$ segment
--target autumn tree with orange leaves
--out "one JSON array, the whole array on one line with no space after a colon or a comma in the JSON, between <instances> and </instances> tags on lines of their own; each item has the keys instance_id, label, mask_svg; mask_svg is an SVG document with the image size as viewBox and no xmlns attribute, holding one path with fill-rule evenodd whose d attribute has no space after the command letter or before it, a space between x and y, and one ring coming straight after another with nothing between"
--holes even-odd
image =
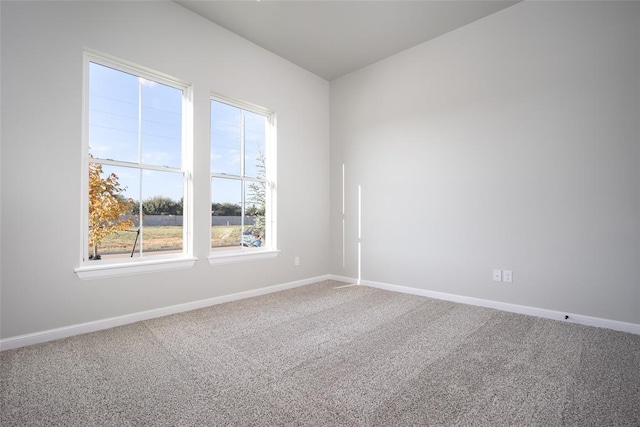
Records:
<instances>
[{"instance_id":1,"label":"autumn tree with orange leaves","mask_svg":"<svg viewBox=\"0 0 640 427\"><path fill-rule=\"evenodd\" d=\"M113 173L104 178L100 177L103 172L101 164L89 162L89 242L93 249L93 255L89 258L96 260L100 259L98 252L98 246L104 238L118 231L134 227L133 221L129 218L123 218L130 210L133 200L124 198L122 194L126 189L126 187L121 187L117 175Z\"/></svg>"}]
</instances>

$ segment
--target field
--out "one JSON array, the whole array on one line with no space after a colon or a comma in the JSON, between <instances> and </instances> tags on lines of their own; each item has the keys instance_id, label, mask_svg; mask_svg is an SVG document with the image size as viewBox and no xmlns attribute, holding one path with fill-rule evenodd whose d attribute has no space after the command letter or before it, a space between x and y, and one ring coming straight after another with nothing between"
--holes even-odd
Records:
<instances>
[{"instance_id":1,"label":"field","mask_svg":"<svg viewBox=\"0 0 640 427\"><path fill-rule=\"evenodd\" d=\"M182 248L182 238L183 228L180 226L146 226L143 230L143 251L175 250ZM122 231L113 234L104 239L101 243L99 249L100 254L130 253L136 238L136 230L131 231ZM241 226L212 226L212 236L211 243L213 247L236 246L240 244L241 232ZM136 253L140 248L140 237L136 245ZM91 249L88 253L92 253Z\"/></svg>"}]
</instances>

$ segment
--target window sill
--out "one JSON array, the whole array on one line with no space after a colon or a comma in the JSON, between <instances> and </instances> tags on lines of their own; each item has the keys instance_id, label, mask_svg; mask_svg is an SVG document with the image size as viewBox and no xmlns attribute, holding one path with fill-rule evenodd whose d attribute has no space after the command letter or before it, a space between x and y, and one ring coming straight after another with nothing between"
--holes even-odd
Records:
<instances>
[{"instance_id":1,"label":"window sill","mask_svg":"<svg viewBox=\"0 0 640 427\"><path fill-rule=\"evenodd\" d=\"M186 257L184 258L162 259L138 261L134 262L93 265L87 265L79 267L74 270L78 277L82 280L87 280L111 277L124 276L150 272L155 272L180 269L191 268L197 259L192 257Z\"/></svg>"},{"instance_id":2,"label":"window sill","mask_svg":"<svg viewBox=\"0 0 640 427\"><path fill-rule=\"evenodd\" d=\"M280 252L280 250L270 249L255 251L256 250L247 251L234 251L223 253L218 253L210 255L208 258L211 265L225 264L248 261L276 258Z\"/></svg>"}]
</instances>

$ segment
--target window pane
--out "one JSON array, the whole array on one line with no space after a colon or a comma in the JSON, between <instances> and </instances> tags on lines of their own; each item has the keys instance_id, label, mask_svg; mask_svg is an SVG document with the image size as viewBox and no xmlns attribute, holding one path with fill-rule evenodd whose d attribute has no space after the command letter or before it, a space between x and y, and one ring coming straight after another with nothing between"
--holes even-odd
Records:
<instances>
[{"instance_id":1,"label":"window pane","mask_svg":"<svg viewBox=\"0 0 640 427\"><path fill-rule=\"evenodd\" d=\"M242 112L239 108L233 107L223 103L211 100L211 155L210 153L211 170L214 173L240 176L241 171L241 158L242 126Z\"/></svg>"},{"instance_id":2,"label":"window pane","mask_svg":"<svg viewBox=\"0 0 640 427\"><path fill-rule=\"evenodd\" d=\"M142 163L180 168L182 159L181 145L182 139L182 91L165 85L140 78L142 108L141 135Z\"/></svg>"},{"instance_id":3,"label":"window pane","mask_svg":"<svg viewBox=\"0 0 640 427\"><path fill-rule=\"evenodd\" d=\"M245 176L256 178L265 178L265 151L266 129L267 120L265 116L246 111L245 112Z\"/></svg>"},{"instance_id":4,"label":"window pane","mask_svg":"<svg viewBox=\"0 0 640 427\"><path fill-rule=\"evenodd\" d=\"M161 198L176 204L181 204L184 190L183 173L179 172L171 172L148 170L142 170L142 197L144 201L153 198ZM155 207L156 211L161 212L157 214L176 214L176 209L170 209L164 206L159 207Z\"/></svg>"},{"instance_id":5,"label":"window pane","mask_svg":"<svg viewBox=\"0 0 640 427\"><path fill-rule=\"evenodd\" d=\"M89 253L92 259L143 257L182 251L183 245L183 173L151 171L127 167L120 167L90 163L89 232ZM140 223L140 202L142 198L142 227Z\"/></svg>"},{"instance_id":6,"label":"window pane","mask_svg":"<svg viewBox=\"0 0 640 427\"><path fill-rule=\"evenodd\" d=\"M261 182L245 182L245 213L246 213L243 230L242 243L244 247L265 247L266 230L265 223L265 184Z\"/></svg>"},{"instance_id":7,"label":"window pane","mask_svg":"<svg viewBox=\"0 0 640 427\"><path fill-rule=\"evenodd\" d=\"M178 252L182 251L183 245L183 194L184 186L182 173L142 170L142 199L143 223L139 245L137 250L141 256L147 256L167 253L169 251Z\"/></svg>"},{"instance_id":8,"label":"window pane","mask_svg":"<svg viewBox=\"0 0 640 427\"><path fill-rule=\"evenodd\" d=\"M89 124L89 138L90 154L99 158L180 168L182 160L182 90L93 63L90 63Z\"/></svg>"},{"instance_id":9,"label":"window pane","mask_svg":"<svg viewBox=\"0 0 640 427\"><path fill-rule=\"evenodd\" d=\"M89 143L89 153L96 158L110 159L131 162L138 162L138 77L100 65L90 62L89 97L89 116L88 121Z\"/></svg>"},{"instance_id":10,"label":"window pane","mask_svg":"<svg viewBox=\"0 0 640 427\"><path fill-rule=\"evenodd\" d=\"M239 180L220 178L212 178L211 186L212 190L212 217L212 224L211 242L212 248L237 248L241 245L242 225L241 203L242 195L242 182Z\"/></svg>"},{"instance_id":11,"label":"window pane","mask_svg":"<svg viewBox=\"0 0 640 427\"><path fill-rule=\"evenodd\" d=\"M140 218L136 214L136 206L138 199L139 190L137 177L138 171L132 168L108 166L90 162L89 174L89 251L90 259L113 258L129 257L133 248Z\"/></svg>"}]
</instances>

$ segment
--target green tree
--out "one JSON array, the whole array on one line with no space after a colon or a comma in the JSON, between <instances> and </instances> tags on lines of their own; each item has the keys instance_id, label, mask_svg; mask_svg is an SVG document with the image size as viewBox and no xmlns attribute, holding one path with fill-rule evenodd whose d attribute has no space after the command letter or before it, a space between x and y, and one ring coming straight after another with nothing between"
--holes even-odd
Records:
<instances>
[{"instance_id":1,"label":"green tree","mask_svg":"<svg viewBox=\"0 0 640 427\"><path fill-rule=\"evenodd\" d=\"M142 208L143 214L148 215L182 215L182 207L180 203L175 201L170 198L162 196L154 196L143 201Z\"/></svg>"},{"instance_id":2,"label":"green tree","mask_svg":"<svg viewBox=\"0 0 640 427\"><path fill-rule=\"evenodd\" d=\"M227 203L212 203L212 216L240 216L242 212L241 206L237 204Z\"/></svg>"},{"instance_id":3,"label":"green tree","mask_svg":"<svg viewBox=\"0 0 640 427\"><path fill-rule=\"evenodd\" d=\"M154 196L143 201L143 215L183 215L183 197L178 201L162 196ZM134 200L131 204L130 214L135 215L139 215L140 211L140 203Z\"/></svg>"},{"instance_id":4,"label":"green tree","mask_svg":"<svg viewBox=\"0 0 640 427\"><path fill-rule=\"evenodd\" d=\"M246 201L251 204L245 211L246 215L254 216L254 224L250 231L255 235L258 235L263 245L264 242L266 227L265 215L266 211L266 182L253 182L249 184L249 196ZM265 156L261 151L256 158L256 166L258 171L257 178L265 180L266 174Z\"/></svg>"}]
</instances>

